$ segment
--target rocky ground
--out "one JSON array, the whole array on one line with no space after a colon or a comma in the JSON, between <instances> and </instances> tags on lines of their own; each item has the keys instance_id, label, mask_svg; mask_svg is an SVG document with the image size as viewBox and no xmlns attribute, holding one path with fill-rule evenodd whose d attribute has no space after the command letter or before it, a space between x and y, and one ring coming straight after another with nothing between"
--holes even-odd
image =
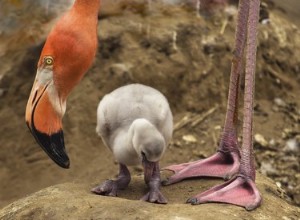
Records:
<instances>
[{"instance_id":1,"label":"rocky ground","mask_svg":"<svg viewBox=\"0 0 300 220\"><path fill-rule=\"evenodd\" d=\"M165 205L152 204L139 201L140 197L144 194L146 189L144 186L142 176L137 176L133 178L132 183L127 190L121 191L120 198L104 197L91 194L88 190L93 184L84 184L76 182L56 185L42 190L11 204L0 210L0 220L20 219L25 220L33 220L46 219L52 220L65 219L98 220L129 219L140 220L144 219L155 220L193 220L197 219L218 220L228 219L235 220L245 219L288 220L296 220L300 218L300 208L290 205L282 199L283 192L269 179L262 175L258 175L257 180L258 187L264 198L263 205L258 209L251 212L247 212L242 208L224 204L209 204L194 206L187 204L183 204L187 197L193 195L197 192L206 189L222 181L218 180L203 180L200 185L198 180L190 180L174 185L162 188L162 192L168 199L169 204Z\"/></svg>"},{"instance_id":2,"label":"rocky ground","mask_svg":"<svg viewBox=\"0 0 300 220\"><path fill-rule=\"evenodd\" d=\"M67 182L79 182L83 184L70 187L64 185L58 190L78 189L81 196L94 183L113 177L118 169L110 153L95 134L97 104L103 95L122 85L137 82L152 86L163 92L169 100L174 116L175 123L174 138L161 162L162 166L175 163L191 161L207 157L213 153L217 146L224 119L234 35L236 9L232 8L211 17L195 15L193 8L155 6L150 13L139 7L126 8L120 13L108 13L99 20L99 50L93 66L81 83L69 97L66 115L64 119L64 127L66 147L71 160L71 170L62 170L54 164L38 146L29 132L24 122L24 113L27 100L35 74L35 67L47 32L52 24L51 19L45 20L43 29L39 32L29 32L23 31L21 36L7 37L3 31L0 35L0 119L1 123L0 156L0 206L4 206L31 193L55 184ZM254 123L256 163L257 171L273 179L279 189L283 189L283 198L292 206L300 206L300 98L300 47L299 29L283 16L283 11L270 4L264 9L269 22L262 21L259 28ZM132 167L132 173L141 174L141 167ZM290 212L290 220L300 217ZM107 199L113 203L118 200ZM87 195L88 201L93 195ZM143 187L141 183L136 187ZM233 214L236 208L232 207ZM135 195L135 191L129 191Z\"/></svg>"}]
</instances>

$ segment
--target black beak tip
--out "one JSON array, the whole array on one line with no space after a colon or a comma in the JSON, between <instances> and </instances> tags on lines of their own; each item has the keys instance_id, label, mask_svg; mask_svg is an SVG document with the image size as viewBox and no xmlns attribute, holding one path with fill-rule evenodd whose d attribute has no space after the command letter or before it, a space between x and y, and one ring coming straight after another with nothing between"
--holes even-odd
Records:
<instances>
[{"instance_id":1,"label":"black beak tip","mask_svg":"<svg viewBox=\"0 0 300 220\"><path fill-rule=\"evenodd\" d=\"M67 169L71 168L70 167L70 161L67 155L64 155L67 157L63 159L61 158L57 159L50 157L54 162L62 168Z\"/></svg>"},{"instance_id":2,"label":"black beak tip","mask_svg":"<svg viewBox=\"0 0 300 220\"><path fill-rule=\"evenodd\" d=\"M59 166L63 168L68 169L70 166L70 161L68 156L65 150L64 138L63 131L61 130L56 133L49 135L40 132L33 126L32 130L31 128L30 130L33 135L38 143L41 147L54 162Z\"/></svg>"}]
</instances>

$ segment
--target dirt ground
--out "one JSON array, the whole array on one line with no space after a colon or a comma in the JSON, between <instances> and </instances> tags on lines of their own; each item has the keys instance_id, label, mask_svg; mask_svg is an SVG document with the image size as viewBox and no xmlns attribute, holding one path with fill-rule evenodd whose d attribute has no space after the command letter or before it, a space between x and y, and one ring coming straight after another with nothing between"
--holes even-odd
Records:
<instances>
[{"instance_id":1,"label":"dirt ground","mask_svg":"<svg viewBox=\"0 0 300 220\"><path fill-rule=\"evenodd\" d=\"M69 97L66 114L63 120L66 146L71 162L71 169L64 170L55 165L38 146L25 125L24 114L26 104L35 74L35 68L43 43L45 34L41 33L39 37L26 46L20 44L18 49L17 42L6 39L6 46L13 42L13 48L0 55L1 66L0 71L0 188L0 208L31 193L55 184L67 182L95 183L114 176L117 172L117 166L111 154L104 146L95 132L96 122L96 108L102 96L120 86L130 83L140 83L149 85L161 91L169 100L174 116L175 126L174 137L161 163L162 167L171 164L192 161L207 157L215 152L224 120L235 26L235 9L209 17L197 16L190 8L155 6L150 14L139 8L130 8L117 15L102 17L99 22L99 50L93 66ZM266 9L270 22L259 26L254 123L256 168L259 172L273 179L286 193L285 199L291 204L300 206L300 83L300 30L285 18L278 8L271 6ZM130 168L136 174L141 173L141 167ZM192 125L194 119L199 119L199 123ZM187 118L189 123L183 123Z\"/></svg>"}]
</instances>

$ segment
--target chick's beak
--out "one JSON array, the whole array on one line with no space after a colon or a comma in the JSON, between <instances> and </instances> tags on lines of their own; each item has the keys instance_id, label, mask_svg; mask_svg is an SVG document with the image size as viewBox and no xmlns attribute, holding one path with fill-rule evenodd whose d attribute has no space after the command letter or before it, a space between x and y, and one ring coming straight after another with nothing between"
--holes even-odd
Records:
<instances>
[{"instance_id":1,"label":"chick's beak","mask_svg":"<svg viewBox=\"0 0 300 220\"><path fill-rule=\"evenodd\" d=\"M26 123L32 134L35 138L37 142L52 160L58 165L63 168L69 168L70 164L69 159L65 150L63 130L62 129L62 116L64 112L64 107L58 96L53 83L53 80L47 80L47 82L43 82L44 79L39 79L41 74L38 73L35 81L27 104L26 111ZM57 110L62 108L63 110L59 111Z\"/></svg>"}]
</instances>

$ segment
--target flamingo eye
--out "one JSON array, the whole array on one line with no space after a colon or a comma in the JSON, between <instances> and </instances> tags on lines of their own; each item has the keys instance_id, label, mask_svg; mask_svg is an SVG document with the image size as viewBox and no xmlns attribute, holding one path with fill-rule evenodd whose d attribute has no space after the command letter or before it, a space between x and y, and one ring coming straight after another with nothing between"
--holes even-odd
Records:
<instances>
[{"instance_id":1,"label":"flamingo eye","mask_svg":"<svg viewBox=\"0 0 300 220\"><path fill-rule=\"evenodd\" d=\"M54 61L52 57L48 56L44 58L44 63L48 66L49 66L53 65Z\"/></svg>"}]
</instances>

